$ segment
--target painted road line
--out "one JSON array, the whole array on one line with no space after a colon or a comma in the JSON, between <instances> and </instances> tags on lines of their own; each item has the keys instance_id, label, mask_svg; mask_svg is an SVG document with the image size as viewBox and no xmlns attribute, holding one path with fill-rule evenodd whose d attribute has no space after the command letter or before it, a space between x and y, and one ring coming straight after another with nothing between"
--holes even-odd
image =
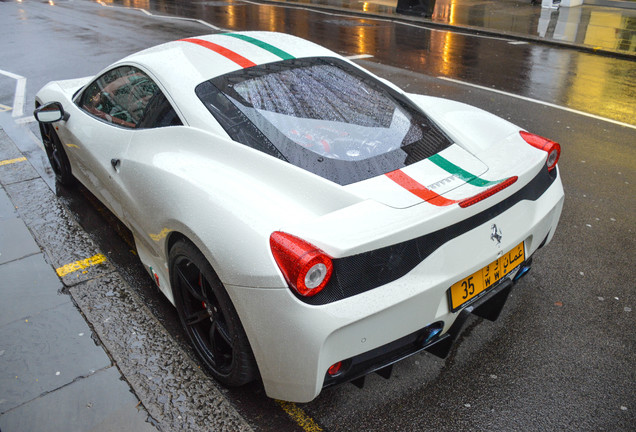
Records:
<instances>
[{"instance_id":1,"label":"painted road line","mask_svg":"<svg viewBox=\"0 0 636 432\"><path fill-rule=\"evenodd\" d=\"M358 54L360 55L356 55L346 56L346 58L350 60L362 59L371 58L375 56L368 54Z\"/></svg>"},{"instance_id":2,"label":"painted road line","mask_svg":"<svg viewBox=\"0 0 636 432\"><path fill-rule=\"evenodd\" d=\"M18 124L24 124L31 123L36 121L35 117L31 115L31 116L24 117L16 119L15 118L15 123Z\"/></svg>"},{"instance_id":3,"label":"painted road line","mask_svg":"<svg viewBox=\"0 0 636 432\"><path fill-rule=\"evenodd\" d=\"M25 161L27 160L26 157L22 157L18 158L0 161L0 166L8 165L16 163Z\"/></svg>"},{"instance_id":4,"label":"painted road line","mask_svg":"<svg viewBox=\"0 0 636 432\"><path fill-rule=\"evenodd\" d=\"M0 105L0 112L3 112L12 110L12 107L1 104Z\"/></svg>"},{"instance_id":5,"label":"painted road line","mask_svg":"<svg viewBox=\"0 0 636 432\"><path fill-rule=\"evenodd\" d=\"M526 101L562 110L576 114L603 121L632 129L636 129L636 125L634 125L603 117L593 114L558 105L530 98L483 86L445 77L438 77L439 79L480 89L487 91L496 93Z\"/></svg>"},{"instance_id":6,"label":"painted road line","mask_svg":"<svg viewBox=\"0 0 636 432\"><path fill-rule=\"evenodd\" d=\"M295 404L291 402L276 400L276 401L281 407L302 429L307 432L320 432L323 430L317 423Z\"/></svg>"},{"instance_id":7,"label":"painted road line","mask_svg":"<svg viewBox=\"0 0 636 432\"><path fill-rule=\"evenodd\" d=\"M97 254L92 257L82 260L78 261L68 264L56 269L56 272L60 278L71 273L81 270L106 262L106 257L102 254Z\"/></svg>"},{"instance_id":8,"label":"painted road line","mask_svg":"<svg viewBox=\"0 0 636 432\"><path fill-rule=\"evenodd\" d=\"M22 76L6 71L0 69L0 74L7 76L16 80L16 85L14 97L12 117L19 117L23 116L24 112L25 98L26 82L26 78Z\"/></svg>"}]
</instances>

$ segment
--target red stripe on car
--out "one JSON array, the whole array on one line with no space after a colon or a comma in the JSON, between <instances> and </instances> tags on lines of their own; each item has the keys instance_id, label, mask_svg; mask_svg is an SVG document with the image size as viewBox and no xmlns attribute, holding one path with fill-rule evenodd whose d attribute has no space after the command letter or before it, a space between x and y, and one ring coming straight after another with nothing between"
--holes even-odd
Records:
<instances>
[{"instance_id":1,"label":"red stripe on car","mask_svg":"<svg viewBox=\"0 0 636 432\"><path fill-rule=\"evenodd\" d=\"M187 38L185 39L181 39L180 41L188 42L196 44L211 50L225 57L234 62L240 66L244 68L255 66L256 64L248 59L220 45L207 41L201 39L193 38Z\"/></svg>"},{"instance_id":2,"label":"red stripe on car","mask_svg":"<svg viewBox=\"0 0 636 432\"><path fill-rule=\"evenodd\" d=\"M389 178L402 187L425 201L437 206L447 206L455 203L458 201L447 199L427 188L400 170L396 170L385 174Z\"/></svg>"}]
</instances>

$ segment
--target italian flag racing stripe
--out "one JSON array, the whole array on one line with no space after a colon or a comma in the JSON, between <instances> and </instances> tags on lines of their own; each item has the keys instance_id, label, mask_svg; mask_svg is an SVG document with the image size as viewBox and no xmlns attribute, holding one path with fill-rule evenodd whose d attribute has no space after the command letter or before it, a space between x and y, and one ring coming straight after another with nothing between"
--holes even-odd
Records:
<instances>
[{"instance_id":1,"label":"italian flag racing stripe","mask_svg":"<svg viewBox=\"0 0 636 432\"><path fill-rule=\"evenodd\" d=\"M233 33L224 33L222 35L236 38L250 43L268 51L284 60L294 59L295 57L284 51L272 45L265 42L246 35Z\"/></svg>"},{"instance_id":2,"label":"italian flag racing stripe","mask_svg":"<svg viewBox=\"0 0 636 432\"><path fill-rule=\"evenodd\" d=\"M454 175L469 184L479 187L485 187L498 184L504 180L491 181L483 179L468 172L459 167L438 154L436 154L428 158L428 160L449 173Z\"/></svg>"},{"instance_id":3,"label":"italian flag racing stripe","mask_svg":"<svg viewBox=\"0 0 636 432\"><path fill-rule=\"evenodd\" d=\"M389 178L402 187L425 201L437 206L447 206L456 203L457 201L447 199L443 197L422 185L400 170L397 170L384 174Z\"/></svg>"},{"instance_id":4,"label":"italian flag racing stripe","mask_svg":"<svg viewBox=\"0 0 636 432\"><path fill-rule=\"evenodd\" d=\"M478 187L489 187L488 189L472 197L458 200L450 200L425 187L399 169L385 174L390 179L400 186L428 203L438 206L446 206L458 203L463 207L469 206L486 198L500 191L516 181L517 177L493 181L483 179L461 168L440 155L436 154L428 158L429 161L468 184ZM211 50L223 56L244 68L249 68L257 64L235 52L220 45L199 38L186 38L179 41L192 43ZM295 57L284 51L268 43L246 35L233 33L226 33L222 35L239 39L259 47L284 60L294 59Z\"/></svg>"},{"instance_id":5,"label":"italian flag racing stripe","mask_svg":"<svg viewBox=\"0 0 636 432\"><path fill-rule=\"evenodd\" d=\"M255 66L256 64L248 59L226 48L211 42L200 39L194 38L187 38L185 39L181 39L180 41L193 43L209 49L227 58L240 66L244 68Z\"/></svg>"},{"instance_id":6,"label":"italian flag racing stripe","mask_svg":"<svg viewBox=\"0 0 636 432\"><path fill-rule=\"evenodd\" d=\"M517 175L500 181L496 185L492 186L473 196L456 200L451 200L444 197L427 188L406 174L399 169L385 174L385 175L400 186L428 203L438 206L446 206L458 203L463 208L471 206L497 193L518 181Z\"/></svg>"}]
</instances>

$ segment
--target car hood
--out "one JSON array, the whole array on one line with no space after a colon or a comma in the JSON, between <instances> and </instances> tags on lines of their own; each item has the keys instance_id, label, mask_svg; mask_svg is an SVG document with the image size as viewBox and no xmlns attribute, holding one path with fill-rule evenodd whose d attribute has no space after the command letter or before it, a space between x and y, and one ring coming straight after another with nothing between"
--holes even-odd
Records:
<instances>
[{"instance_id":1,"label":"car hood","mask_svg":"<svg viewBox=\"0 0 636 432\"><path fill-rule=\"evenodd\" d=\"M83 77L81 78L72 79L66 80L56 81L50 84L56 84L62 92L68 95L69 99L73 98L74 93L86 85L93 77Z\"/></svg>"}]
</instances>

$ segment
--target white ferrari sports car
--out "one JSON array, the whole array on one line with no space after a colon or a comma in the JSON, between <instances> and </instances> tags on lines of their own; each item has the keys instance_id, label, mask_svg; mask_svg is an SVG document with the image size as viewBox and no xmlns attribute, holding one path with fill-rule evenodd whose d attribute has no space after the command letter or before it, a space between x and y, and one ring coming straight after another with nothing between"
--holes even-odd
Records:
<instances>
[{"instance_id":1,"label":"white ferrari sports car","mask_svg":"<svg viewBox=\"0 0 636 432\"><path fill-rule=\"evenodd\" d=\"M350 381L360 385L371 371L387 377L394 363L423 349L444 357L469 312L495 320L515 282L529 270L533 254L552 239L561 213L564 195L557 165L561 146L479 109L449 100L407 93L330 50L290 35L264 32L239 32L187 38L138 52L104 69L97 77L51 82L37 93L35 114L57 182L68 186L79 180L132 231L140 259L161 291L175 305L184 328L201 359L217 380L232 387L260 378L269 397L298 402L311 401L326 387Z\"/></svg>"}]
</instances>

